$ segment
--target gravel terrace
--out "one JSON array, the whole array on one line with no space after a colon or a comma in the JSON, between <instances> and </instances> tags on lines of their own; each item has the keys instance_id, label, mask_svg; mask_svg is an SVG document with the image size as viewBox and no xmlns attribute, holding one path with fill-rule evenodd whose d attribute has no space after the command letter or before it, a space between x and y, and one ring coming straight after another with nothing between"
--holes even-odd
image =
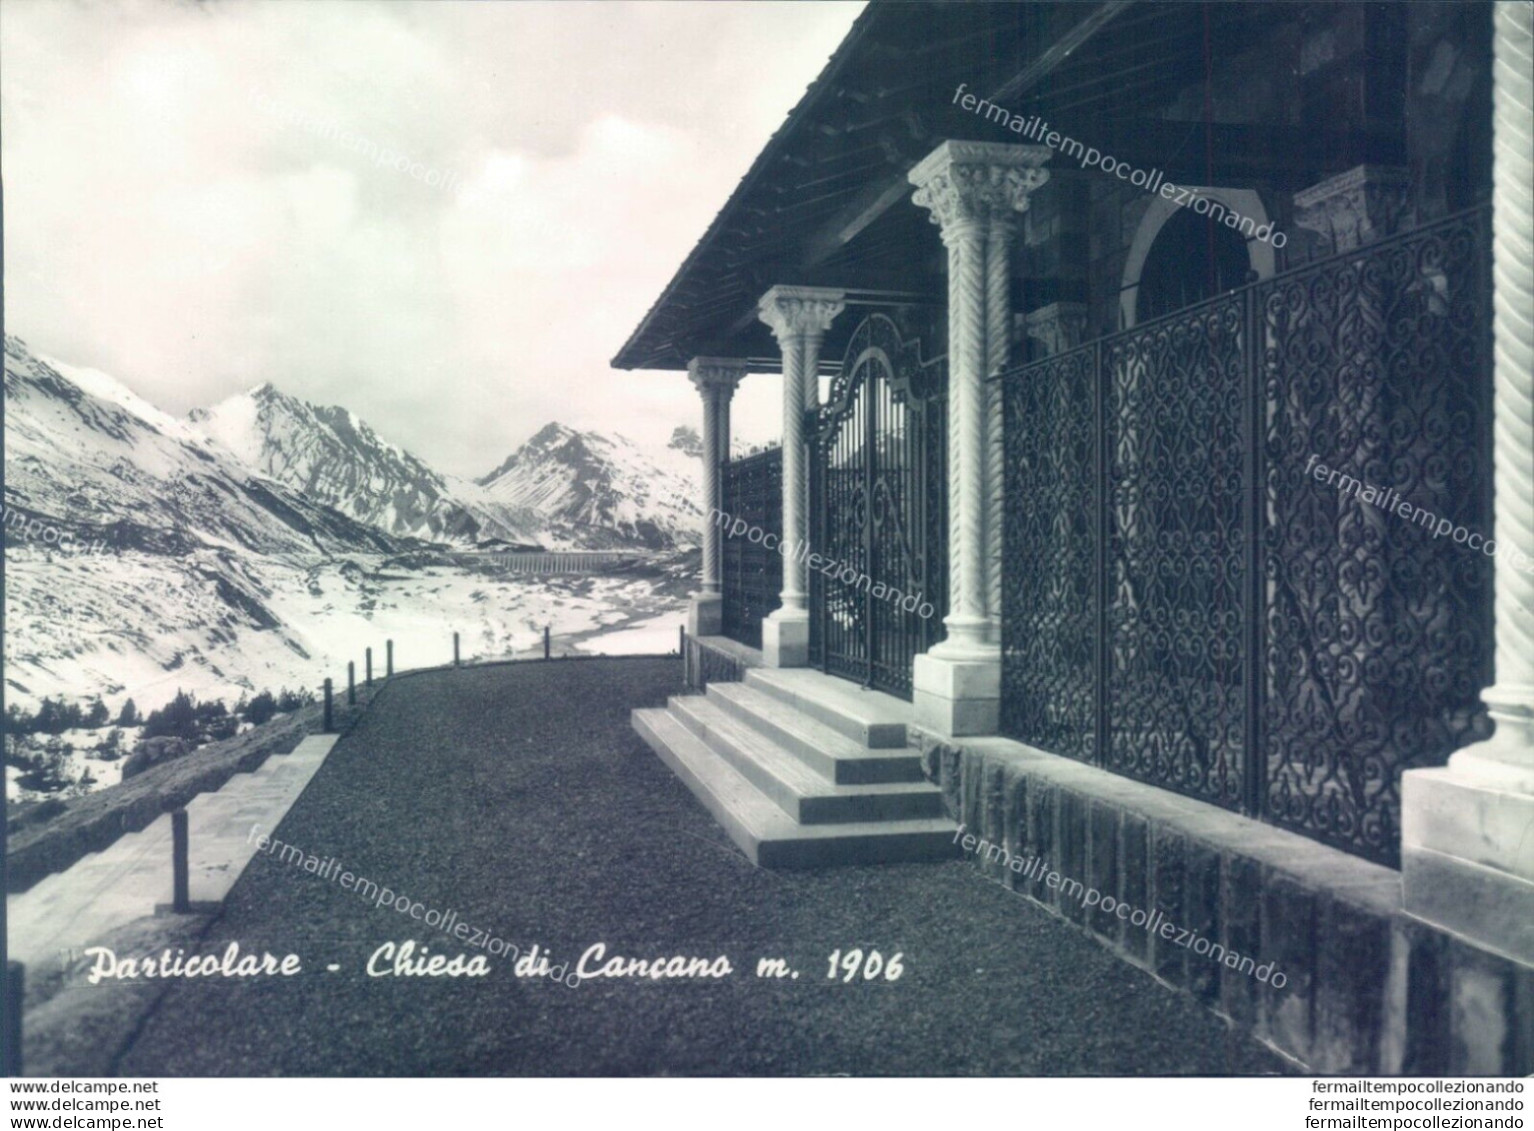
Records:
<instances>
[{"instance_id":1,"label":"gravel terrace","mask_svg":"<svg viewBox=\"0 0 1534 1131\"><path fill-rule=\"evenodd\" d=\"M343 739L274 835L279 839L525 948L535 943L572 971L585 948L605 942L609 956L728 956L735 973L721 980L589 979L572 988L547 977L516 977L509 956L490 957L487 977L370 977L364 972L376 947L409 939L445 955L486 953L271 854L256 856L199 949L300 954L304 972L295 978L195 979L173 983L116 1065L122 1075L860 1075L1267 1074L1287 1071L1278 1057L980 873L967 862L776 873L753 867L629 727L631 708L661 705L681 678L677 659L599 659L480 667L397 678L382 689L359 726ZM857 945L903 956L899 981L828 982L828 955ZM757 978L761 957L787 959L798 978Z\"/></svg>"}]
</instances>

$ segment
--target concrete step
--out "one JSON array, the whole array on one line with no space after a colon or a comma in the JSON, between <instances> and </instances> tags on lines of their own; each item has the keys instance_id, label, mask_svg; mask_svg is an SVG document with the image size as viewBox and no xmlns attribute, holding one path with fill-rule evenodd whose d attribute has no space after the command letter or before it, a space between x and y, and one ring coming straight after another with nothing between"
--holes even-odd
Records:
<instances>
[{"instance_id":1,"label":"concrete step","mask_svg":"<svg viewBox=\"0 0 1534 1131\"><path fill-rule=\"evenodd\" d=\"M799 824L665 709L644 709L633 712L635 730L694 793L751 861L764 867L803 868L841 864L928 861L952 858L960 851L954 842L957 826L945 819L921 819L812 825Z\"/></svg>"},{"instance_id":2,"label":"concrete step","mask_svg":"<svg viewBox=\"0 0 1534 1131\"><path fill-rule=\"evenodd\" d=\"M907 748L873 750L756 687L743 683L709 683L706 697L803 760L810 768L841 785L925 781L918 753Z\"/></svg>"},{"instance_id":3,"label":"concrete step","mask_svg":"<svg viewBox=\"0 0 1534 1131\"><path fill-rule=\"evenodd\" d=\"M901 749L907 745L906 725L915 719L912 704L881 692L866 690L846 681L833 678L815 670L757 668L745 672L745 684L815 719L869 749Z\"/></svg>"},{"instance_id":4,"label":"concrete step","mask_svg":"<svg viewBox=\"0 0 1534 1131\"><path fill-rule=\"evenodd\" d=\"M704 696L680 696L670 699L670 714L799 823L806 825L941 817L942 813L942 792L926 782L838 785L767 736Z\"/></svg>"}]
</instances>

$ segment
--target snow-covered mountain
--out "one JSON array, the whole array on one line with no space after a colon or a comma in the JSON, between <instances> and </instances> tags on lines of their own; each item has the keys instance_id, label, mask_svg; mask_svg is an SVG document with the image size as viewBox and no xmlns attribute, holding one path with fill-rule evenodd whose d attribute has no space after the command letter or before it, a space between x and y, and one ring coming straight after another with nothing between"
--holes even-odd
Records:
<instances>
[{"instance_id":1,"label":"snow-covered mountain","mask_svg":"<svg viewBox=\"0 0 1534 1131\"><path fill-rule=\"evenodd\" d=\"M102 538L114 547L241 549L263 554L353 551L400 552L413 544L358 521L258 473L187 424L157 410L108 375L35 357L18 338L5 339L5 506L75 532L84 541Z\"/></svg>"},{"instance_id":2,"label":"snow-covered mountain","mask_svg":"<svg viewBox=\"0 0 1534 1131\"><path fill-rule=\"evenodd\" d=\"M244 690L317 685L323 677L344 678L346 662L392 638L404 668L444 662L457 631L468 656L496 656L539 645L546 624L557 633L583 634L620 624L637 611L669 614L692 566L682 556L649 569L606 577L533 578L502 572L490 555L464 553L467 537L446 553L395 531L401 527L449 532L459 512L493 530L481 517L532 513L491 499L487 488L448 479L382 440L344 410L313 410L299 402L277 406L278 392L256 390L249 398L270 400L265 419L283 442L268 444L260 427L238 428L234 405L186 419L169 416L105 374L37 357L18 338L5 339L5 677L9 700L33 709L44 695L82 702L99 693L115 712L129 696L144 710L168 703L178 689L231 700ZM607 500L608 527L535 517L531 540L548 546L657 544L672 522L669 508L650 526L640 508L651 495L629 481L660 474L623 444L608 443L612 467L594 459L586 469L603 482L624 484L624 501ZM279 451L292 458L251 466Z\"/></svg>"},{"instance_id":3,"label":"snow-covered mountain","mask_svg":"<svg viewBox=\"0 0 1534 1131\"><path fill-rule=\"evenodd\" d=\"M257 470L353 518L393 534L468 545L491 539L514 543L536 541L537 515L475 505L475 486L450 480L404 449L382 439L367 423L340 406L317 406L285 394L268 383L208 408L194 410L188 417L192 426Z\"/></svg>"},{"instance_id":4,"label":"snow-covered mountain","mask_svg":"<svg viewBox=\"0 0 1534 1131\"><path fill-rule=\"evenodd\" d=\"M6 505L100 534L110 527L120 542L178 538L206 546L236 546L259 553L363 551L404 552L421 540L466 548L482 544L520 543L551 548L695 547L699 533L699 445L692 429L679 427L667 448L647 453L628 439L548 424L490 474L474 482L448 477L380 435L346 408L314 406L266 384L178 420L154 407L106 374L34 356L17 337L5 342Z\"/></svg>"},{"instance_id":5,"label":"snow-covered mountain","mask_svg":"<svg viewBox=\"0 0 1534 1131\"><path fill-rule=\"evenodd\" d=\"M664 549L697 544L700 443L693 429L679 427L665 450L650 454L623 437L578 432L558 424L548 425L489 475L471 483L441 474L410 453L380 437L368 424L343 407L314 405L264 385L207 409L194 410L187 419L193 431L232 453L254 469L353 518L393 534L467 546L497 542L561 548L638 547Z\"/></svg>"},{"instance_id":6,"label":"snow-covered mountain","mask_svg":"<svg viewBox=\"0 0 1534 1131\"><path fill-rule=\"evenodd\" d=\"M636 544L655 549L697 545L701 523L700 490L701 463L684 436L674 436L670 448L649 454L624 437L577 431L557 423L549 423L492 472L476 481L492 501L515 510L532 510L540 515L550 536L592 547Z\"/></svg>"},{"instance_id":7,"label":"snow-covered mountain","mask_svg":"<svg viewBox=\"0 0 1534 1131\"><path fill-rule=\"evenodd\" d=\"M140 703L164 703L179 688L262 686L287 682L314 656L302 624L282 614L280 592L304 589L307 564L353 554L377 557L419 549L421 543L385 534L257 473L181 421L162 413L105 374L37 358L18 338L6 337L4 355L6 604L4 674L10 697L24 704L48 695L138 694Z\"/></svg>"}]
</instances>

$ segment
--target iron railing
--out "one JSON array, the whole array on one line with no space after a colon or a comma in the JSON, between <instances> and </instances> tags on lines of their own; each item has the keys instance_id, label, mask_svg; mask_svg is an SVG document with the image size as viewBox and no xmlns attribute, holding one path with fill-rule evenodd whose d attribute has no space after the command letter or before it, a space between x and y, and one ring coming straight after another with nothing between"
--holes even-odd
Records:
<instances>
[{"instance_id":1,"label":"iron railing","mask_svg":"<svg viewBox=\"0 0 1534 1131\"><path fill-rule=\"evenodd\" d=\"M712 647L684 630L680 642L683 664L683 686L686 693L703 694L710 682L741 682L748 665L739 659L718 648Z\"/></svg>"},{"instance_id":2,"label":"iron railing","mask_svg":"<svg viewBox=\"0 0 1534 1131\"><path fill-rule=\"evenodd\" d=\"M1389 865L1398 862L1400 772L1443 762L1452 751L1489 733L1478 692L1492 680L1491 560L1427 529L1417 509L1492 537L1489 216L1481 207L1359 250L1314 263L1004 375L1006 504L1003 567L1003 731L1021 741L1252 815Z\"/></svg>"},{"instance_id":3,"label":"iron railing","mask_svg":"<svg viewBox=\"0 0 1534 1131\"><path fill-rule=\"evenodd\" d=\"M729 524L718 531L721 543L722 633L731 639L754 648L761 648L761 620L779 606L783 565L781 554L774 549L782 540L782 451L777 447L742 459L728 461L720 465L721 495L720 511ZM718 516L705 516L705 521L719 521ZM745 532L731 537L730 528Z\"/></svg>"}]
</instances>

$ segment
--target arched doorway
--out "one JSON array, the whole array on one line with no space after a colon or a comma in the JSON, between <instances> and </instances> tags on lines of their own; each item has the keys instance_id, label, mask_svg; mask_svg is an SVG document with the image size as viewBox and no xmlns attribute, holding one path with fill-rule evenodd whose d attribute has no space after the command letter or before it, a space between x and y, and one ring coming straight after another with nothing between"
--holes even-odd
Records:
<instances>
[{"instance_id":1,"label":"arched doorway","mask_svg":"<svg viewBox=\"0 0 1534 1131\"><path fill-rule=\"evenodd\" d=\"M1164 224L1151 245L1140 275L1136 306L1136 323L1145 323L1246 284L1251 268L1245 240L1235 229L1183 209Z\"/></svg>"},{"instance_id":2,"label":"arched doorway","mask_svg":"<svg viewBox=\"0 0 1534 1131\"><path fill-rule=\"evenodd\" d=\"M1147 307L1162 313L1180 308L1179 296L1200 292L1201 300L1222 291L1215 289L1238 272L1234 252L1238 242L1242 248L1242 264L1235 284L1272 277L1277 268L1277 254L1271 241L1248 238L1183 204L1158 196L1153 198L1138 224L1124 262L1119 299L1119 329L1128 329L1145 320L1138 297L1153 249L1157 251L1157 258L1174 260L1173 266L1155 268L1160 273L1178 274L1175 261L1182 259L1181 271L1198 271L1194 278L1172 286L1151 299ZM1250 218L1260 228L1270 223L1268 211L1256 190L1214 186L1190 187L1186 190L1221 207L1225 213ZM1211 247L1217 255L1217 266L1211 274L1207 262ZM1162 236L1174 223L1182 230L1180 235L1175 229L1163 244Z\"/></svg>"}]
</instances>

